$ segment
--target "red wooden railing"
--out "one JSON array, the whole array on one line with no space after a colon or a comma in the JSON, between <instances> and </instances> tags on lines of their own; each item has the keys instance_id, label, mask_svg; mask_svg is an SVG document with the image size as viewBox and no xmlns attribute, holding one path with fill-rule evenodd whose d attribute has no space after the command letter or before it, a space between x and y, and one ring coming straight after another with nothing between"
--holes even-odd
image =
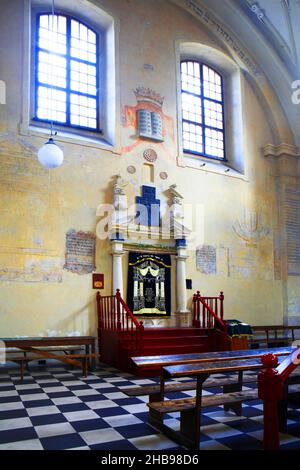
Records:
<instances>
[{"instance_id":1,"label":"red wooden railing","mask_svg":"<svg viewBox=\"0 0 300 470\"><path fill-rule=\"evenodd\" d=\"M193 296L193 311L194 315L193 320L193 324L194 326L211 328L215 327L215 323L222 325L224 316L224 295L222 291L219 296L213 297L204 297L200 295L200 291L196 291L198 292Z\"/></svg>"},{"instance_id":2,"label":"red wooden railing","mask_svg":"<svg viewBox=\"0 0 300 470\"><path fill-rule=\"evenodd\" d=\"M228 349L227 323L224 319L224 295L222 291L219 296L213 297L202 297L199 291L193 296L193 327L215 329L217 344L218 342L218 349L224 350Z\"/></svg>"},{"instance_id":3,"label":"red wooden railing","mask_svg":"<svg viewBox=\"0 0 300 470\"><path fill-rule=\"evenodd\" d=\"M265 368L258 374L258 396L264 401L264 450L273 451L279 450L280 443L279 436L279 426L278 405L285 397L285 391L286 381L291 373L300 365L300 347L297 347L278 367L278 357L272 354L267 354L263 356L261 360ZM284 406L288 406L286 402Z\"/></svg>"},{"instance_id":4,"label":"red wooden railing","mask_svg":"<svg viewBox=\"0 0 300 470\"><path fill-rule=\"evenodd\" d=\"M98 323L99 338L104 331L117 332L124 332L126 335L126 339L130 341L130 349L136 353L140 353L142 349L143 339L143 333L144 329L143 322L139 322L133 314L121 296L120 290L118 288L116 295L108 296L102 296L98 291L96 297L97 301Z\"/></svg>"}]
</instances>

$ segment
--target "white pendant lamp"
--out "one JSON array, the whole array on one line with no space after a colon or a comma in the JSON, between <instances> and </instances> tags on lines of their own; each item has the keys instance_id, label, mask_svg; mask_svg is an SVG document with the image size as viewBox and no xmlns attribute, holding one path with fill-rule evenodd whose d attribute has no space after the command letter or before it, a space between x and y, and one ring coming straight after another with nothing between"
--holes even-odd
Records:
<instances>
[{"instance_id":1,"label":"white pendant lamp","mask_svg":"<svg viewBox=\"0 0 300 470\"><path fill-rule=\"evenodd\" d=\"M56 144L51 136L47 142L39 149L38 154L38 159L41 165L48 169L52 169L60 166L63 162L64 156L63 152L60 147Z\"/></svg>"}]
</instances>

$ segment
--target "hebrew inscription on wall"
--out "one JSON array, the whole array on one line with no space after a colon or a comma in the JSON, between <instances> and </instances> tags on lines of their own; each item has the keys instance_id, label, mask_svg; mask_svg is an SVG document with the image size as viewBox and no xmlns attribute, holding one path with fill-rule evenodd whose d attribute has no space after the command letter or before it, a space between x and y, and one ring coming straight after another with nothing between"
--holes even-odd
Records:
<instances>
[{"instance_id":1,"label":"hebrew inscription on wall","mask_svg":"<svg viewBox=\"0 0 300 470\"><path fill-rule=\"evenodd\" d=\"M93 272L95 269L95 246L96 238L94 234L90 232L83 232L81 231L77 232L74 230L69 230L66 235L66 245L65 262L64 269L78 274L84 274Z\"/></svg>"},{"instance_id":2,"label":"hebrew inscription on wall","mask_svg":"<svg viewBox=\"0 0 300 470\"><path fill-rule=\"evenodd\" d=\"M198 270L204 274L216 274L216 247L207 245L201 245L203 246L198 246L196 250L196 264L197 270Z\"/></svg>"}]
</instances>

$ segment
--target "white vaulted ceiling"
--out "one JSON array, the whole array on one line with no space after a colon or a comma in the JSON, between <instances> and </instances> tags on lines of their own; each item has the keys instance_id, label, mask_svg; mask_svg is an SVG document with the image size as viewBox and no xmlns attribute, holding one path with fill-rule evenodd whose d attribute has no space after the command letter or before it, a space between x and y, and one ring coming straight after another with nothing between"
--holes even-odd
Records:
<instances>
[{"instance_id":1,"label":"white vaulted ceiling","mask_svg":"<svg viewBox=\"0 0 300 470\"><path fill-rule=\"evenodd\" d=\"M274 93L293 135L293 143L300 147L300 106L292 103L292 83L296 80L300 80L300 0L170 0L174 3L188 11L201 22L201 27L209 28L223 44L231 54L239 60L240 56L236 52L239 48L247 59L241 65L257 84L262 94L266 91L265 82L273 88ZM270 113L280 114L270 99L269 100ZM279 120L277 126L283 128L285 124ZM254 73L257 68L258 74Z\"/></svg>"},{"instance_id":2,"label":"white vaulted ceiling","mask_svg":"<svg viewBox=\"0 0 300 470\"><path fill-rule=\"evenodd\" d=\"M290 69L298 72L300 60L300 30L299 26L300 18L300 0L232 0L233 3L243 9L255 26L266 39Z\"/></svg>"}]
</instances>

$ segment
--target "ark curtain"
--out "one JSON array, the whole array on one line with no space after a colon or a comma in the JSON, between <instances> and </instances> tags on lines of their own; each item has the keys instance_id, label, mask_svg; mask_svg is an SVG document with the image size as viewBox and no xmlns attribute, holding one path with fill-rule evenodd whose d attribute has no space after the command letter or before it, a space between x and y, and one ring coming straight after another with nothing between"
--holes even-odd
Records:
<instances>
[{"instance_id":1,"label":"ark curtain","mask_svg":"<svg viewBox=\"0 0 300 470\"><path fill-rule=\"evenodd\" d=\"M132 312L136 315L151 316L163 316L170 315L171 311L171 259L170 255L160 254L151 254L134 252L130 252L128 263L127 303Z\"/></svg>"}]
</instances>

